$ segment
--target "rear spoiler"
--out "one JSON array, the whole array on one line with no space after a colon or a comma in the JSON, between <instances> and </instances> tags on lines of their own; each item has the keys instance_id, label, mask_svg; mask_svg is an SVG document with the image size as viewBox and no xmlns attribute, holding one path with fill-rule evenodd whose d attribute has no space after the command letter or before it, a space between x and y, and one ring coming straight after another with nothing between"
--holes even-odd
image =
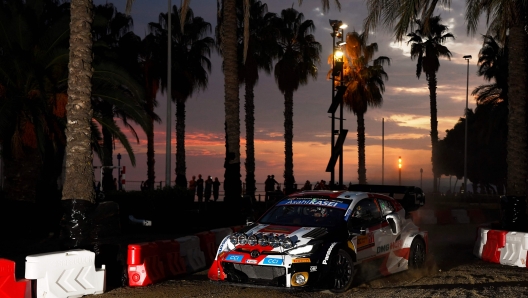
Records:
<instances>
[{"instance_id":1,"label":"rear spoiler","mask_svg":"<svg viewBox=\"0 0 528 298\"><path fill-rule=\"evenodd\" d=\"M394 198L394 199L398 200L405 210L407 212L415 211L416 210L425 204L425 195L421 188L413 186L406 186L384 185L367 185L357 184L355 185L350 185L348 189L350 191L356 191L376 193L384 194Z\"/></svg>"}]
</instances>

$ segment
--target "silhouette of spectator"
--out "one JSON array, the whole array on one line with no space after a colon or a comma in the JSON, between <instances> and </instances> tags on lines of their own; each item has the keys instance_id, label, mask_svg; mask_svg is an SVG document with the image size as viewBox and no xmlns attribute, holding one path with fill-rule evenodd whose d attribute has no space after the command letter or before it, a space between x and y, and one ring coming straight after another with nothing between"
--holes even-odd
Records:
<instances>
[{"instance_id":1,"label":"silhouette of spectator","mask_svg":"<svg viewBox=\"0 0 528 298\"><path fill-rule=\"evenodd\" d=\"M201 203L203 199L204 184L204 180L202 179L202 175L200 174L198 175L198 179L196 182L196 193L198 197L198 202Z\"/></svg>"},{"instance_id":2,"label":"silhouette of spectator","mask_svg":"<svg viewBox=\"0 0 528 298\"><path fill-rule=\"evenodd\" d=\"M117 179L118 178L114 178L113 181L113 187L114 189L112 190L118 190Z\"/></svg>"},{"instance_id":3,"label":"silhouette of spectator","mask_svg":"<svg viewBox=\"0 0 528 298\"><path fill-rule=\"evenodd\" d=\"M189 182L189 187L188 187L190 195L191 195L192 199L193 202L194 200L195 195L196 191L196 177L194 176L192 176L192 178Z\"/></svg>"},{"instance_id":4,"label":"silhouette of spectator","mask_svg":"<svg viewBox=\"0 0 528 298\"><path fill-rule=\"evenodd\" d=\"M322 181L318 182L314 188L314 190L327 190L328 188L326 184L326 181L324 180L320 180Z\"/></svg>"},{"instance_id":5,"label":"silhouette of spectator","mask_svg":"<svg viewBox=\"0 0 528 298\"><path fill-rule=\"evenodd\" d=\"M274 189L273 190L273 185L271 180L271 176L269 175L268 175L266 180L265 181L265 201L268 201L270 197L271 193Z\"/></svg>"},{"instance_id":6,"label":"silhouette of spectator","mask_svg":"<svg viewBox=\"0 0 528 298\"><path fill-rule=\"evenodd\" d=\"M213 196L215 203L218 199L219 195L219 189L220 183L218 179L218 177L215 177L213 184Z\"/></svg>"},{"instance_id":7,"label":"silhouette of spectator","mask_svg":"<svg viewBox=\"0 0 528 298\"><path fill-rule=\"evenodd\" d=\"M312 185L309 180L307 180L301 190L310 190L312 189Z\"/></svg>"},{"instance_id":8,"label":"silhouette of spectator","mask_svg":"<svg viewBox=\"0 0 528 298\"><path fill-rule=\"evenodd\" d=\"M209 202L212 192L213 181L211 176L208 176L207 180L205 182L205 187L204 196L206 204L208 202Z\"/></svg>"}]
</instances>

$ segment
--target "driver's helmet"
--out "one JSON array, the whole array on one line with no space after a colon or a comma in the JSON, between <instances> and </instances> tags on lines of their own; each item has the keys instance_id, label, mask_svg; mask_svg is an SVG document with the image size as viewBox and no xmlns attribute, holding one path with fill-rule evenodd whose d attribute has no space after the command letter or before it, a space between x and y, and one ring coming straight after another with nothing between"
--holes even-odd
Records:
<instances>
[{"instance_id":1,"label":"driver's helmet","mask_svg":"<svg viewBox=\"0 0 528 298\"><path fill-rule=\"evenodd\" d=\"M327 210L326 208L322 207L310 207L308 210L308 214L314 217L320 218L318 217L325 217L328 215Z\"/></svg>"}]
</instances>

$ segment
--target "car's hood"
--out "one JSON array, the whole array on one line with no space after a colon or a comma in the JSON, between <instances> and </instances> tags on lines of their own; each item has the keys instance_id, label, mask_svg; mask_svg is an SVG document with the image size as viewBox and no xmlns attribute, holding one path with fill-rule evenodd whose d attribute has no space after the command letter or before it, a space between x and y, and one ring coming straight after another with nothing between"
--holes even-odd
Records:
<instances>
[{"instance_id":1,"label":"car's hood","mask_svg":"<svg viewBox=\"0 0 528 298\"><path fill-rule=\"evenodd\" d=\"M282 236L289 237L293 242L297 246L301 246L307 244L310 240L314 239L321 238L328 234L327 228L319 227L286 226L282 225L264 224L259 224L244 233L248 236L256 234L261 234L268 235L272 234L278 237ZM279 248L275 248L277 249L272 250L279 250ZM272 248L268 246L269 250Z\"/></svg>"}]
</instances>

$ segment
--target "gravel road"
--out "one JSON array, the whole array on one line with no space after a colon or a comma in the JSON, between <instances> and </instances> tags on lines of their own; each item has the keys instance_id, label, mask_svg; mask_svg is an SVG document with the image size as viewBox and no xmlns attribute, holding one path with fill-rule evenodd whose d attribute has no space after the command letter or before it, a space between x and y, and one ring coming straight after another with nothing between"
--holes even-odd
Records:
<instances>
[{"instance_id":1,"label":"gravel road","mask_svg":"<svg viewBox=\"0 0 528 298\"><path fill-rule=\"evenodd\" d=\"M389 276L361 282L347 292L336 296L328 291L296 291L228 285L216 282L212 282L207 279L207 270L195 273L178 280L172 280L142 288L132 288L126 287L114 289L100 295L92 296L97 298L118 297L140 297L144 298L179 297L242 297L261 298L284 297L351 297L358 298L389 297L393 298L402 297L406 298L415 297L505 297L509 298L528 297L528 269L487 263L473 256L472 251L476 233L476 225L470 224L456 224L451 225L423 225L422 229L429 231L429 253L426 267L422 270L408 271Z\"/></svg>"}]
</instances>

